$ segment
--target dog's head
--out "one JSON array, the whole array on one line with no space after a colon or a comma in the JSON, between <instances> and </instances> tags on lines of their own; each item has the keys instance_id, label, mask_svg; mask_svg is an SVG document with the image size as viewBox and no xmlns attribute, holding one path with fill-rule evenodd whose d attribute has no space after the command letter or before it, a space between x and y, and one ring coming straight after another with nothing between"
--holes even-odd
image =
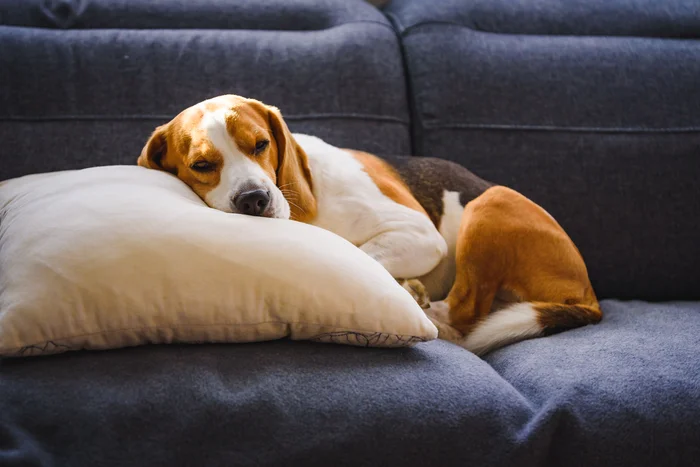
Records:
<instances>
[{"instance_id":1,"label":"dog's head","mask_svg":"<svg viewBox=\"0 0 700 467\"><path fill-rule=\"evenodd\" d=\"M312 181L307 156L292 136L278 109L254 100L232 95L225 95L204 101L185 110L168 123L157 128L144 147L138 161L139 166L170 172L182 180L210 206L221 211L276 218L289 218L301 221L309 220L315 215L316 205L312 190Z\"/></svg>"}]
</instances>

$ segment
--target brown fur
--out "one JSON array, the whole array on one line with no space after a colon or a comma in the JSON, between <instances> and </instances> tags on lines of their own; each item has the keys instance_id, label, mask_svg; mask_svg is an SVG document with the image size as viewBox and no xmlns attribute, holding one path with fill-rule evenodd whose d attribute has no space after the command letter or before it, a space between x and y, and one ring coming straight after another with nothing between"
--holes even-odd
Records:
<instances>
[{"instance_id":1,"label":"brown fur","mask_svg":"<svg viewBox=\"0 0 700 467\"><path fill-rule=\"evenodd\" d=\"M220 167L223 162L223 157L209 141L200 125L203 114L201 109L194 107L183 111L167 124L157 127L143 149L137 162L140 166L169 172L175 175L188 185L203 199L209 191L217 186L220 180L220 170L203 173L191 170L190 166L196 161L203 160L213 163Z\"/></svg>"},{"instance_id":2,"label":"brown fur","mask_svg":"<svg viewBox=\"0 0 700 467\"><path fill-rule=\"evenodd\" d=\"M270 138L267 110L264 106L251 103L247 105L236 105L230 108L226 115L225 119L228 132L242 153L259 165L274 183L277 178L277 172L279 161L279 154L275 147L275 138ZM271 145L259 154L255 153L256 142L269 139Z\"/></svg>"},{"instance_id":3,"label":"brown fur","mask_svg":"<svg viewBox=\"0 0 700 467\"><path fill-rule=\"evenodd\" d=\"M526 302L544 302L536 305L544 328L571 327L574 321L579 325L600 321L601 313L582 258L578 250L559 224L540 207L519 193L500 185L489 189L465 207L456 249L457 275L455 282L446 300L450 310L450 323L465 335L490 312L497 295L509 295Z\"/></svg>"},{"instance_id":4,"label":"brown fur","mask_svg":"<svg viewBox=\"0 0 700 467\"><path fill-rule=\"evenodd\" d=\"M269 122L278 147L279 163L277 185L282 191L290 205L292 219L303 222L309 222L317 215L317 206L315 197L313 193L313 182L307 155L293 137L278 109L269 106Z\"/></svg>"},{"instance_id":5,"label":"brown fur","mask_svg":"<svg viewBox=\"0 0 700 467\"><path fill-rule=\"evenodd\" d=\"M378 157L365 152L354 150L346 149L353 157L363 165L364 169L383 194L397 203L424 214L429 217L427 212L415 198L406 184L392 166Z\"/></svg>"},{"instance_id":6,"label":"brown fur","mask_svg":"<svg viewBox=\"0 0 700 467\"><path fill-rule=\"evenodd\" d=\"M231 95L217 97L186 109L168 123L157 128L144 147L137 162L140 166L170 172L177 176L202 198L220 183L220 170L223 165L223 157L209 141L200 124L205 111L212 112L223 108L227 110L226 120L227 130L241 151L261 166L268 176L282 191L291 206L291 219L308 222L316 216L316 202L312 189L312 180L307 156L292 136L278 109L254 100ZM190 169L191 165L198 161L207 161L214 164L217 169L209 172L200 172ZM262 139L267 139L271 142L263 152L255 155L255 144Z\"/></svg>"},{"instance_id":7,"label":"brown fur","mask_svg":"<svg viewBox=\"0 0 700 467\"><path fill-rule=\"evenodd\" d=\"M547 335L578 327L584 324L591 324L600 322L602 318L602 314L597 301L592 305L545 303L536 302L532 304L537 314L537 319L545 334Z\"/></svg>"}]
</instances>

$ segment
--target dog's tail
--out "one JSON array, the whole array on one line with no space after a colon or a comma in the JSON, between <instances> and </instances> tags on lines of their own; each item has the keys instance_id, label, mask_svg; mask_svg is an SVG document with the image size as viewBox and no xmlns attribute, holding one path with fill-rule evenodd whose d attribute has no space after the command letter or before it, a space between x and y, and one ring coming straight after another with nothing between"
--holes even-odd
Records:
<instances>
[{"instance_id":1,"label":"dog's tail","mask_svg":"<svg viewBox=\"0 0 700 467\"><path fill-rule=\"evenodd\" d=\"M526 302L514 303L500 310L493 312L475 326L458 344L478 355L482 355L503 346L531 338L548 335L566 330L600 322L602 318L602 313L598 304L595 300L592 305L580 304L564 304L540 302Z\"/></svg>"}]
</instances>

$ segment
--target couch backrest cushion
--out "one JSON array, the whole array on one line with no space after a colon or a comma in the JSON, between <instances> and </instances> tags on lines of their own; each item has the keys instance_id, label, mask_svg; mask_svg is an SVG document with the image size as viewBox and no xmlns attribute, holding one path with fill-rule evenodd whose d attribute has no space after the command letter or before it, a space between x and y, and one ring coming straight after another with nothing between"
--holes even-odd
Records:
<instances>
[{"instance_id":1,"label":"couch backrest cushion","mask_svg":"<svg viewBox=\"0 0 700 467\"><path fill-rule=\"evenodd\" d=\"M293 131L312 133L338 144L380 153L410 152L409 117L401 56L397 37L387 19L375 7L363 1L249 0L230 2L219 0L146 2L112 2L105 0L12 0L3 4L4 11L0 18L0 148L0 179L44 171L134 162L151 131L193 103L228 92L255 98L280 108Z\"/></svg>"},{"instance_id":2,"label":"couch backrest cushion","mask_svg":"<svg viewBox=\"0 0 700 467\"><path fill-rule=\"evenodd\" d=\"M516 2L473 0L393 0L386 11L401 33L413 99L416 153L456 160L486 179L514 187L543 206L557 218L583 252L593 283L601 298L700 299L697 279L700 275L700 242L697 228L700 207L700 41L692 39L677 40L650 36L700 37L698 16L680 2L601 2L523 0ZM611 10L619 11L615 21L598 21Z\"/></svg>"}]
</instances>

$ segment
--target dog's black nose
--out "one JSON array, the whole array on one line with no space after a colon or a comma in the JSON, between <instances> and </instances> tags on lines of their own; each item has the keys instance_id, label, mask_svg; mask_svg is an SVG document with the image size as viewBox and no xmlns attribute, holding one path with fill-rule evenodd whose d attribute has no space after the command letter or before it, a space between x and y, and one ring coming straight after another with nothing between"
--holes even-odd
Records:
<instances>
[{"instance_id":1,"label":"dog's black nose","mask_svg":"<svg viewBox=\"0 0 700 467\"><path fill-rule=\"evenodd\" d=\"M248 191L238 194L233 201L235 206L239 213L256 216L261 215L265 210L269 204L270 200L269 192L259 189Z\"/></svg>"}]
</instances>

